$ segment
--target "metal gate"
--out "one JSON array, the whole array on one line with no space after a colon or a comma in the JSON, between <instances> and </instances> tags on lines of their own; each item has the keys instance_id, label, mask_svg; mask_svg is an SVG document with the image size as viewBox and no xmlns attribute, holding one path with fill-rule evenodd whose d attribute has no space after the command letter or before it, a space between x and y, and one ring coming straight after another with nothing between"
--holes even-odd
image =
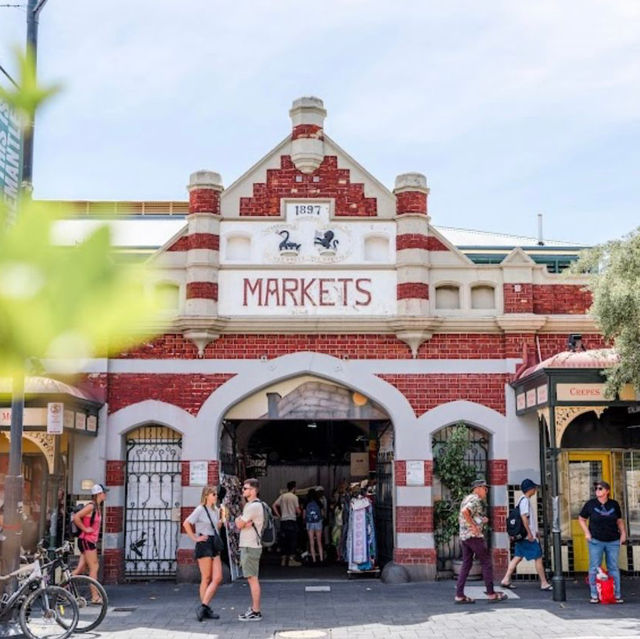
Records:
<instances>
[{"instance_id":1,"label":"metal gate","mask_svg":"<svg viewBox=\"0 0 640 639\"><path fill-rule=\"evenodd\" d=\"M393 521L393 451L378 453L376 476L376 496L374 516L378 549L378 562L381 567L393 560L393 542L394 538Z\"/></svg>"},{"instance_id":2,"label":"metal gate","mask_svg":"<svg viewBox=\"0 0 640 639\"><path fill-rule=\"evenodd\" d=\"M176 558L180 528L180 512L182 485L181 478L181 451L182 441L179 434L165 426L147 425L130 432L126 438L126 448L125 539L125 578L174 578L176 573Z\"/></svg>"},{"instance_id":3,"label":"metal gate","mask_svg":"<svg viewBox=\"0 0 640 639\"><path fill-rule=\"evenodd\" d=\"M468 448L465 454L464 461L476 469L476 476L487 480L489 443L488 437L483 431L467 426ZM445 542L436 544L437 558L437 568L439 572L451 570L453 559L461 559L461 550L458 535ZM434 461L445 445L453 429L458 428L457 424L443 428L434 434L432 441L432 449ZM434 487L434 499L447 499L449 495L448 489L441 485L435 476L436 481ZM490 546L490 535L489 534L487 541Z\"/></svg>"}]
</instances>

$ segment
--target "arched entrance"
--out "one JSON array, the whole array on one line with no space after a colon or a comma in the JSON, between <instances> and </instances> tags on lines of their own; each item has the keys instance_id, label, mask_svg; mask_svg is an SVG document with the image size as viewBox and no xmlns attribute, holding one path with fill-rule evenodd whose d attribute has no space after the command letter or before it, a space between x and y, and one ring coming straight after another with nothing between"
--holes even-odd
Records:
<instances>
[{"instance_id":1,"label":"arched entrance","mask_svg":"<svg viewBox=\"0 0 640 639\"><path fill-rule=\"evenodd\" d=\"M373 502L377 544L377 567L391 560L393 552L393 429L388 414L371 399L343 385L311 375L298 375L263 388L232 406L224 416L220 445L220 469L223 476L256 477L261 481L260 497L271 505L290 481L296 481L296 491L303 507L309 489L321 486L326 502L324 540L328 560L322 571L324 576L346 575L346 566L336 560L343 555L344 540L339 535L339 522L335 516L335 503L344 501L345 494L362 490L368 494ZM292 576L288 568L279 569L279 555L266 553L264 564L267 576ZM303 524L299 522L298 558L307 561L306 536Z\"/></svg>"}]
</instances>

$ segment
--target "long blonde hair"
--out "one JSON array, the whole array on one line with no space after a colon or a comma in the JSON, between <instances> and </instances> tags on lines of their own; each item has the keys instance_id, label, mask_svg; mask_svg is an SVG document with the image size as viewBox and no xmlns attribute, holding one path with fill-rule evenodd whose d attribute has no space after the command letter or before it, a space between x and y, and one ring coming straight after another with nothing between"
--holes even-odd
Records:
<instances>
[{"instance_id":1,"label":"long blonde hair","mask_svg":"<svg viewBox=\"0 0 640 639\"><path fill-rule=\"evenodd\" d=\"M200 501L201 505L205 506L206 504L207 496L210 494L215 494L217 498L217 489L215 486L209 485L210 486L205 486L202 491Z\"/></svg>"}]
</instances>

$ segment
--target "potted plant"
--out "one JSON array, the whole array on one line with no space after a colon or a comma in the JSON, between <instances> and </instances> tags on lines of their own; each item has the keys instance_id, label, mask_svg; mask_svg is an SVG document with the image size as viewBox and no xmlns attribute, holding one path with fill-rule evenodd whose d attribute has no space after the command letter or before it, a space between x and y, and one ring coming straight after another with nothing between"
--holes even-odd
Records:
<instances>
[{"instance_id":1,"label":"potted plant","mask_svg":"<svg viewBox=\"0 0 640 639\"><path fill-rule=\"evenodd\" d=\"M437 547L455 544L457 547L457 539L459 532L459 525L458 520L460 505L463 499L470 491L471 484L477 477L477 470L465 460L465 455L469 448L469 428L461 421L452 430L447 440L440 445L434 458L434 472L445 489L440 499L434 502L434 536ZM460 560L453 559L452 568L455 575L459 572ZM476 571L472 568L472 574Z\"/></svg>"}]
</instances>

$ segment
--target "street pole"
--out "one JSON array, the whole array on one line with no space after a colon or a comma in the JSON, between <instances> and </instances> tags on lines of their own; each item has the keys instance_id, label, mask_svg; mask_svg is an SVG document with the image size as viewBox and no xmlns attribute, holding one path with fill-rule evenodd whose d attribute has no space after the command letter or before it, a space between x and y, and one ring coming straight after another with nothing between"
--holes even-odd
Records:
<instances>
[{"instance_id":1,"label":"street pole","mask_svg":"<svg viewBox=\"0 0 640 639\"><path fill-rule=\"evenodd\" d=\"M556 440L556 431L555 406L551 404L549 413L550 425L551 486L552 500L552 534L553 544L554 574L552 578L553 593L552 596L553 601L566 601L566 583L563 575L562 564L561 530L560 515L558 463L559 451Z\"/></svg>"},{"instance_id":2,"label":"street pole","mask_svg":"<svg viewBox=\"0 0 640 639\"><path fill-rule=\"evenodd\" d=\"M19 567L22 532L23 498L22 453L23 416L24 412L24 388L26 361L23 370L15 372L13 376L11 411L9 471L5 478L4 529L5 538L2 549L3 569L5 573L14 571ZM30 114L25 127L22 160L22 173L21 194L29 199L32 193L34 121L34 115ZM27 47L33 57L34 73L37 56L38 16L47 0L28 0L27 9ZM11 592L15 586L15 580L10 580L8 587ZM3 628L4 633L13 634L10 628Z\"/></svg>"}]
</instances>

